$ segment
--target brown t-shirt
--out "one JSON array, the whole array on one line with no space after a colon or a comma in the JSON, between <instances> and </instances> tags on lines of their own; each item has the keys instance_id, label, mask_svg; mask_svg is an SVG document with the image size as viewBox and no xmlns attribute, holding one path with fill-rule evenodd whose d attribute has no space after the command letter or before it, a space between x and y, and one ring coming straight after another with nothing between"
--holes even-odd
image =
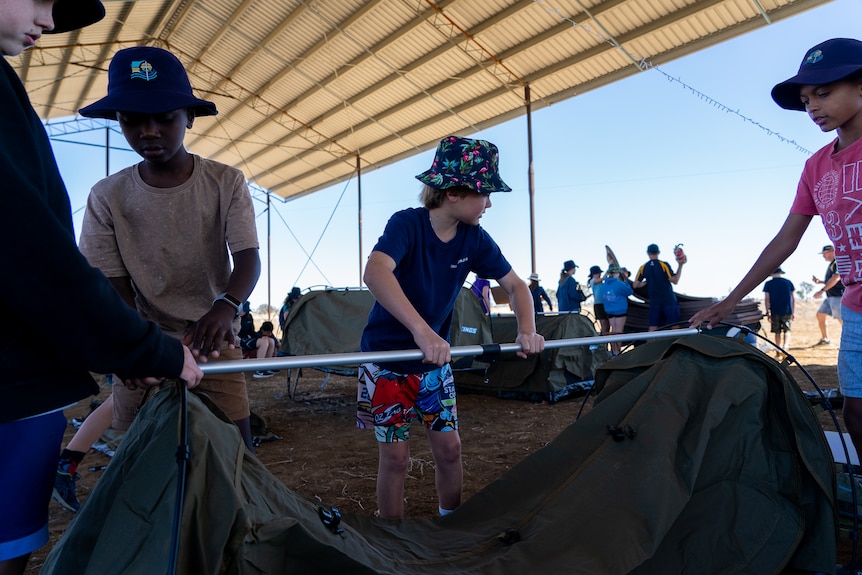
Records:
<instances>
[{"instance_id":1,"label":"brown t-shirt","mask_svg":"<svg viewBox=\"0 0 862 575\"><path fill-rule=\"evenodd\" d=\"M129 277L136 292L136 307L145 318L154 321L167 333L179 338L190 325L210 310L214 298L225 290L231 271L230 254L259 247L252 200L242 171L223 164L195 156L193 174L184 184L171 188L154 188L141 181L137 166L127 168L98 182L91 190L81 231L80 248L91 264L109 277Z\"/></svg>"}]
</instances>

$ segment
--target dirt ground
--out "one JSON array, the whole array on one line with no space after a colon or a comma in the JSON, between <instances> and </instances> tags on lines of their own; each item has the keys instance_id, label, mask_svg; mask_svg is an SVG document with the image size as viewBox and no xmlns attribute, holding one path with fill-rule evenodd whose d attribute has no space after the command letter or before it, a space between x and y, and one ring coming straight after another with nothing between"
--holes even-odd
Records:
<instances>
[{"instance_id":1,"label":"dirt ground","mask_svg":"<svg viewBox=\"0 0 862 575\"><path fill-rule=\"evenodd\" d=\"M354 428L356 383L354 377L331 375L305 368L292 396L288 391L286 370L268 379L247 378L252 411L265 417L269 428L282 439L261 444L256 455L280 481L301 495L333 505L346 512L372 514L375 510L376 445L371 432ZM460 426L463 445L464 499L468 498L523 458L548 442L590 408L593 397L569 398L554 404L499 399L478 394L460 394L458 398ZM838 388L836 368L840 327L833 319L828 322L832 345L816 346L820 336L815 315L819 301L800 302L788 351L824 390ZM419 431L411 439L411 465L406 484L406 514L410 517L431 517L436 514L437 504L434 483L434 465L425 435ZM52 502L50 509L51 542L33 555L27 573L38 573L51 547L67 527L73 515ZM111 459L93 451L80 466L79 497L83 502L95 486L102 471L89 471L90 467L106 465ZM795 364L789 369L803 390L815 389ZM89 410L89 401L84 401L66 412L68 418L84 416ZM817 409L824 430L836 430L831 417L821 409ZM849 545L840 540L838 562L848 561ZM66 442L72 437L74 430L71 426L67 429ZM100 398L107 397L106 386Z\"/></svg>"}]
</instances>

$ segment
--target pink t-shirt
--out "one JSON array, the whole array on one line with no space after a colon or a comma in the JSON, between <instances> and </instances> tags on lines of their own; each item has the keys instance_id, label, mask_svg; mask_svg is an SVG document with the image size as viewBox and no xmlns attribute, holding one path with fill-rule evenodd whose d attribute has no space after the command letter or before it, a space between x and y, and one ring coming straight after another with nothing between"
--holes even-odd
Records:
<instances>
[{"instance_id":1,"label":"pink t-shirt","mask_svg":"<svg viewBox=\"0 0 862 575\"><path fill-rule=\"evenodd\" d=\"M805 215L820 215L827 234L835 248L835 262L842 281L847 287L841 302L853 310L862 314L862 175L862 138L838 152L833 152L837 140L816 152L806 163L798 185L797 194L790 212Z\"/></svg>"}]
</instances>

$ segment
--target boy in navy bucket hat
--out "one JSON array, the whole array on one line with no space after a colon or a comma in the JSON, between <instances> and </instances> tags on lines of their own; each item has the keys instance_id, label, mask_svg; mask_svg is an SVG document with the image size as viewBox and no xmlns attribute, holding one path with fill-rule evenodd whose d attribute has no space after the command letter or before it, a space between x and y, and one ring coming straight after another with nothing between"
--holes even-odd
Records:
<instances>
[{"instance_id":1,"label":"boy in navy bucket hat","mask_svg":"<svg viewBox=\"0 0 862 575\"><path fill-rule=\"evenodd\" d=\"M195 97L186 73L176 56L163 49L144 46L119 50L109 65L108 95L79 111L83 116L117 119L127 142L144 160L94 184L88 199L79 242L81 251L94 266L101 270L131 307L188 346L200 361L242 360L238 339L239 311L256 284L261 269L252 200L243 173L236 169L189 153L183 145L186 130L192 127L196 116L216 115L215 104ZM54 498L65 508L75 512L79 505L75 492L75 470L90 446L110 426L124 431L130 427L143 394L115 380L110 397L91 414L61 455L56 477ZM248 448L253 451L247 390L244 373L205 376L200 387L237 426Z\"/></svg>"},{"instance_id":2,"label":"boy in navy bucket hat","mask_svg":"<svg viewBox=\"0 0 862 575\"><path fill-rule=\"evenodd\" d=\"M690 321L693 326L706 322L710 328L732 313L734 306L782 264L794 251L813 217L820 215L835 253L836 269L846 287L842 299L841 313L843 324L838 361L840 390L845 397L843 408L844 420L857 452L862 451L862 270L862 246L859 241L859 231L862 227L862 210L858 209L862 194L862 88L862 42L856 39L836 38L821 42L806 52L796 75L776 85L771 92L774 101L784 109L805 111L822 132L836 131L836 139L818 151L806 162L790 212L775 238L767 245L751 269L725 300L695 314Z\"/></svg>"},{"instance_id":3,"label":"boy in navy bucket hat","mask_svg":"<svg viewBox=\"0 0 862 575\"><path fill-rule=\"evenodd\" d=\"M377 500L380 517L391 518L404 516L404 486L409 456L408 438L412 422L424 424L434 460L440 515L447 515L461 503L463 476L455 388L450 362L449 334L454 305L469 273L496 279L508 295L518 323L519 357L542 352L545 339L537 333L531 293L479 222L486 209L491 206L490 194L512 190L499 176L497 147L486 141L449 135L439 143L431 168L415 177L425 184L420 196L424 207L401 210L392 216L367 261L363 279L376 300L361 338L361 351L392 351L418 348L424 353L423 361L399 361L362 364L359 369L357 424L359 428L373 428L378 444Z\"/></svg>"},{"instance_id":4,"label":"boy in navy bucket hat","mask_svg":"<svg viewBox=\"0 0 862 575\"><path fill-rule=\"evenodd\" d=\"M151 379L139 380L142 385L153 385L165 377L181 378L192 388L203 376L190 350L128 307L101 273L88 264L76 245L69 199L43 125L33 108L22 83L5 58L0 58L0 167L6 192L0 222L6 252L3 264L8 271L0 288L0 304L6 324L16 328L0 330L3 372L0 382L0 442L4 452L0 462L0 573L17 575L25 571L30 554L49 540L49 501L57 456L67 424L62 409L100 391L90 372L116 371L126 377ZM67 32L101 20L105 13L101 2L90 0L1 0L0 5L0 55L12 57L33 46L43 34ZM56 324L56 312L44 303L57 298L59 288L64 302L63 321L74 327L60 345L33 346L42 336L42 326Z\"/></svg>"},{"instance_id":5,"label":"boy in navy bucket hat","mask_svg":"<svg viewBox=\"0 0 862 575\"><path fill-rule=\"evenodd\" d=\"M109 67L108 88L107 96L80 110L81 115L92 118L99 118L116 120L118 112L132 112L138 114L158 114L181 109L192 110L195 116L217 115L216 105L211 102L195 97L184 67L174 54L159 48L146 46L129 48L118 51L114 56Z\"/></svg>"}]
</instances>

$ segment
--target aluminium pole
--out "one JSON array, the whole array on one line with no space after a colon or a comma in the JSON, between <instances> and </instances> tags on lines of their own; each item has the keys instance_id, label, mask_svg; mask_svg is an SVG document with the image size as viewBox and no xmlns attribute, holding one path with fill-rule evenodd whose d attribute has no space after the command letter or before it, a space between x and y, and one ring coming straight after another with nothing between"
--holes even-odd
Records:
<instances>
[{"instance_id":1,"label":"aluminium pole","mask_svg":"<svg viewBox=\"0 0 862 575\"><path fill-rule=\"evenodd\" d=\"M535 235L535 221L534 204L535 186L532 139L531 110L531 94L528 82L524 87L526 109L527 131L528 157L528 183L530 226L531 266L531 273L537 273Z\"/></svg>"},{"instance_id":2,"label":"aluminium pole","mask_svg":"<svg viewBox=\"0 0 862 575\"><path fill-rule=\"evenodd\" d=\"M361 159L359 154L357 152L356 159L357 183L357 189L358 207L357 211L358 223L358 260L359 280L358 284L361 288L363 284L363 269L362 254L363 250L362 241L362 201L361 178Z\"/></svg>"},{"instance_id":3,"label":"aluminium pole","mask_svg":"<svg viewBox=\"0 0 862 575\"><path fill-rule=\"evenodd\" d=\"M199 366L205 375L264 370L276 370L305 367L320 367L372 362L377 363L383 362L421 360L424 356L420 349L372 352L355 352L298 356L285 356L269 358L235 360L201 364ZM545 341L545 349L599 345L607 343L670 338L677 338L699 333L697 328L671 330L553 340ZM493 355L504 353L513 353L521 350L521 345L517 343L502 343L453 347L450 354L453 358L466 356Z\"/></svg>"}]
</instances>

